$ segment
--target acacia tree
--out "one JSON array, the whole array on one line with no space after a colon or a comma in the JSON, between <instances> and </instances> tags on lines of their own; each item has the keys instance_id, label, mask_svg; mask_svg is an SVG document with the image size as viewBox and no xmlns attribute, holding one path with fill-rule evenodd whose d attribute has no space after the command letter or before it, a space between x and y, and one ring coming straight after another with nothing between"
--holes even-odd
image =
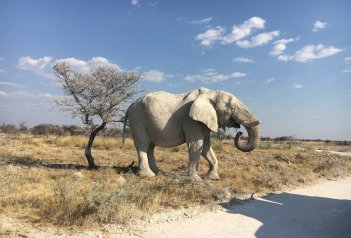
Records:
<instances>
[{"instance_id":1,"label":"acacia tree","mask_svg":"<svg viewBox=\"0 0 351 238\"><path fill-rule=\"evenodd\" d=\"M124 103L140 92L135 84L140 80L140 75L134 72L127 72L119 70L117 67L110 65L102 65L86 73L82 73L74 72L68 64L64 62L59 62L53 68L56 76L60 79L65 96L54 98L54 102L59 106L61 110L71 113L73 117L81 117L82 123L86 125L90 132L89 139L85 149L85 155L88 162L89 168L96 168L93 157L91 153L91 149L95 138L99 131L103 130L108 123L120 121L124 114Z\"/></svg>"}]
</instances>

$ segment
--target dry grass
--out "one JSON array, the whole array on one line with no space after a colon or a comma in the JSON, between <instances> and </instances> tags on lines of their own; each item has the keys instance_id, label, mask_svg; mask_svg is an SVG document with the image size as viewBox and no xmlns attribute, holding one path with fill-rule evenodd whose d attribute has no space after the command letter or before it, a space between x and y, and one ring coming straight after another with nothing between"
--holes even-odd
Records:
<instances>
[{"instance_id":1,"label":"dry grass","mask_svg":"<svg viewBox=\"0 0 351 238\"><path fill-rule=\"evenodd\" d=\"M87 139L79 136L53 137L35 137L28 135L11 136L0 134L0 211L8 216L23 217L31 221L66 226L88 226L104 223L127 225L137 220L144 219L149 215L163 210L198 205L210 205L222 200L230 200L241 194L268 193L313 182L320 178L335 178L351 175L351 157L343 157L325 152L315 152L316 149L351 151L350 147L345 146L334 148L323 143L294 143L289 151L289 144L267 142L261 143L260 148L250 153L242 153L235 149L229 141L222 143L214 142L213 147L220 162L219 169L221 180L196 184L191 183L186 176L188 158L186 146L180 146L166 149L156 148L156 156L161 172L157 177L148 179L140 179L130 170L126 169L131 162L136 160L136 153L132 141L128 139L126 144L122 145L119 138L98 137L94 144L93 154L101 168L95 171L85 170L86 161L83 149ZM207 168L205 160L201 159L199 175L205 175Z\"/></svg>"}]
</instances>

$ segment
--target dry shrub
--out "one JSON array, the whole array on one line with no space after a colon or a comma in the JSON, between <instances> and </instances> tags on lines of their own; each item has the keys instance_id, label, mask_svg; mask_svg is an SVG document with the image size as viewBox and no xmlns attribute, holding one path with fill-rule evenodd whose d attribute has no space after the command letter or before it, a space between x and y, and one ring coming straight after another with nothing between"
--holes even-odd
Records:
<instances>
[{"instance_id":1,"label":"dry shrub","mask_svg":"<svg viewBox=\"0 0 351 238\"><path fill-rule=\"evenodd\" d=\"M214 143L213 141L211 145L212 147L215 152L220 151L222 151L222 143L218 141L214 141Z\"/></svg>"},{"instance_id":2,"label":"dry shrub","mask_svg":"<svg viewBox=\"0 0 351 238\"><path fill-rule=\"evenodd\" d=\"M183 202L189 200L194 204L210 197L204 188L199 185L193 185L187 180L175 177L157 179L157 181L149 180L141 180L136 177L131 177L121 184L113 178L116 177L114 172L108 172L108 176L102 175L106 171L100 171L100 175L91 183L85 178L81 178L73 173L65 173L56 179L52 185L52 194L45 202L38 212L40 217L52 223L66 226L77 225L86 225L92 223L111 223L123 225L129 225L133 222L161 210L166 207L178 207L190 204Z\"/></svg>"},{"instance_id":3,"label":"dry shrub","mask_svg":"<svg viewBox=\"0 0 351 238\"><path fill-rule=\"evenodd\" d=\"M322 163L318 164L313 170L313 172L319 174L319 176L329 178L338 178L343 177L348 174L350 173L350 166L345 166L345 164L342 158L335 158L331 157L322 161Z\"/></svg>"},{"instance_id":4,"label":"dry shrub","mask_svg":"<svg viewBox=\"0 0 351 238\"><path fill-rule=\"evenodd\" d=\"M10 192L10 191L14 191L17 187L17 185L20 180L23 176L22 177L21 170L17 167L12 165L8 165L4 170L0 172L0 196L4 196Z\"/></svg>"}]
</instances>

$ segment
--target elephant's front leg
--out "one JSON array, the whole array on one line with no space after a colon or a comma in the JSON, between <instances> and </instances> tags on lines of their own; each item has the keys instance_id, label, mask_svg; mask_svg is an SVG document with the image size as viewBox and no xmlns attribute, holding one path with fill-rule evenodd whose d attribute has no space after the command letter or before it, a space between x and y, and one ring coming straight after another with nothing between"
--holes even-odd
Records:
<instances>
[{"instance_id":1,"label":"elephant's front leg","mask_svg":"<svg viewBox=\"0 0 351 238\"><path fill-rule=\"evenodd\" d=\"M202 154L209 164L209 170L205 176L206 179L219 180L220 178L217 171L218 169L218 161L212 148L210 147L206 148L205 147L202 153Z\"/></svg>"},{"instance_id":2,"label":"elephant's front leg","mask_svg":"<svg viewBox=\"0 0 351 238\"><path fill-rule=\"evenodd\" d=\"M189 175L193 181L200 181L202 180L197 173L197 166L199 162L199 159L201 155L203 147L203 140L199 140L197 141L190 142L188 143L189 151L189 164L188 169Z\"/></svg>"}]
</instances>

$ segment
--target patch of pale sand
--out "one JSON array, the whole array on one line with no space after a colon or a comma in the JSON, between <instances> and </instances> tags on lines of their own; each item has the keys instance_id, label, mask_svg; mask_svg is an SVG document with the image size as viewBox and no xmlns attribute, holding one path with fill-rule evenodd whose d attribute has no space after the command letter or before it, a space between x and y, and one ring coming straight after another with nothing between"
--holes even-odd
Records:
<instances>
[{"instance_id":1,"label":"patch of pale sand","mask_svg":"<svg viewBox=\"0 0 351 238\"><path fill-rule=\"evenodd\" d=\"M327 151L328 153L337 154L337 155L351 157L351 152L347 151L347 152L331 151ZM323 150L316 150L316 152L326 152Z\"/></svg>"},{"instance_id":2,"label":"patch of pale sand","mask_svg":"<svg viewBox=\"0 0 351 238\"><path fill-rule=\"evenodd\" d=\"M344 152L334 151L330 151L330 153L332 153L343 156L347 156L351 157L351 152Z\"/></svg>"},{"instance_id":3,"label":"patch of pale sand","mask_svg":"<svg viewBox=\"0 0 351 238\"><path fill-rule=\"evenodd\" d=\"M328 181L317 185L279 194L271 195L264 198L257 198L244 203L240 205L229 206L215 212L205 212L193 218L167 222L151 225L147 228L145 232L137 235L137 237L153 238L158 237L186 237L190 238L194 237L239 237L243 238L248 237L268 237L272 238L279 237L297 237L301 238L308 237L314 237L319 238L334 237L343 238L350 237L351 231L351 177L337 181Z\"/></svg>"}]
</instances>

